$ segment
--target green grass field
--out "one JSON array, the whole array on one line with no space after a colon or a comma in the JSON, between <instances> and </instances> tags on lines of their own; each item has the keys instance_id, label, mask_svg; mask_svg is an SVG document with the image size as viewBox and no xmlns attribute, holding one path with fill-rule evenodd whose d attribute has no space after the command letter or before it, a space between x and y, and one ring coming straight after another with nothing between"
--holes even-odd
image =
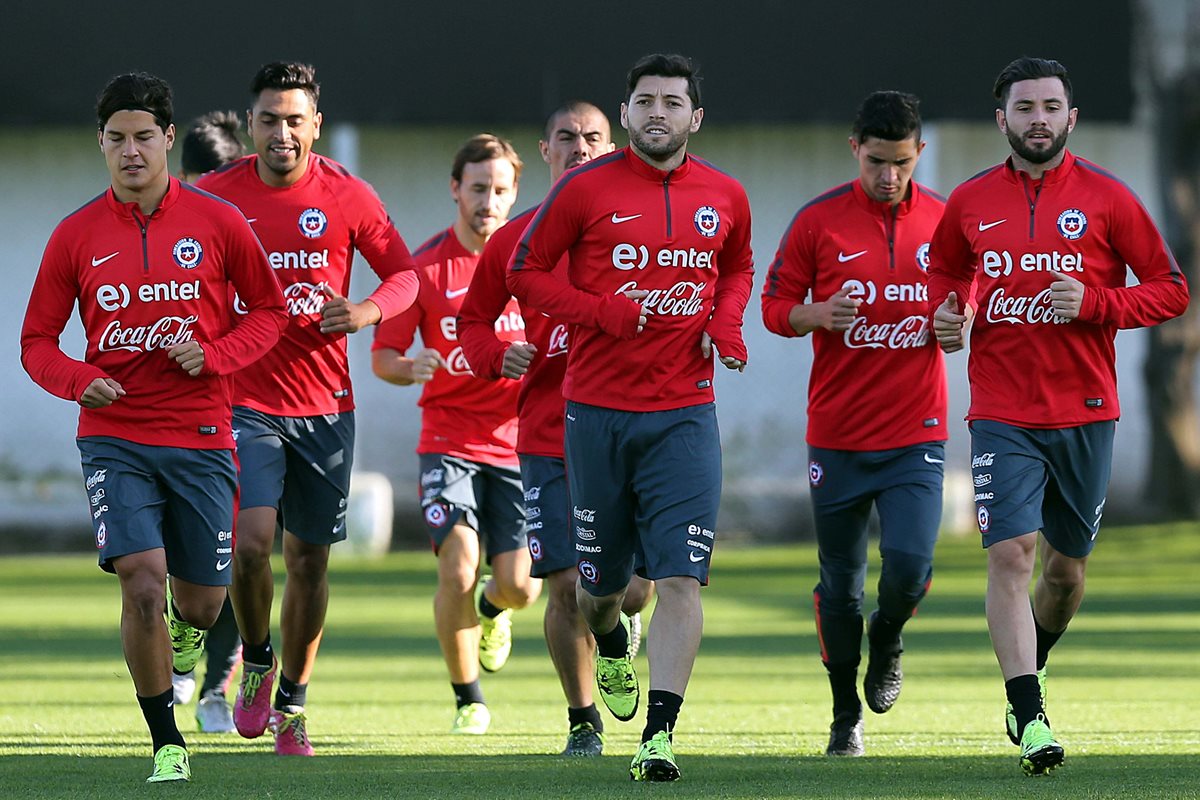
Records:
<instances>
[{"instance_id":1,"label":"green grass field","mask_svg":"<svg viewBox=\"0 0 1200 800\"><path fill-rule=\"evenodd\" d=\"M813 546L721 549L705 597L706 635L675 740L684 780L674 785L633 785L625 775L643 720L622 725L609 717L605 758L583 761L557 758L565 737L565 706L541 639L541 605L517 615L515 655L502 673L483 679L494 723L486 737L450 737L452 698L432 633L433 559L428 553L395 554L375 562L335 561L326 637L309 694L310 729L319 757L287 760L272 755L270 740L195 734L190 705L177 711L192 752L194 781L186 787L143 785L150 766L149 745L117 639L118 593L115 579L98 571L90 557L6 557L0 572L0 798L138 797L181 792L199 798L592 798L660 796L711 798L809 797L814 798L1200 798L1200 526L1106 529L1091 568L1083 611L1050 659L1049 705L1057 734L1067 750L1067 765L1049 778L1026 779L1002 730L1003 690L983 618L984 556L973 536L940 544L932 593L906 631L905 693L890 714L866 717L868 758L835 762L822 757L829 720L828 687L816 654L810 599L816 572Z\"/></svg>"}]
</instances>

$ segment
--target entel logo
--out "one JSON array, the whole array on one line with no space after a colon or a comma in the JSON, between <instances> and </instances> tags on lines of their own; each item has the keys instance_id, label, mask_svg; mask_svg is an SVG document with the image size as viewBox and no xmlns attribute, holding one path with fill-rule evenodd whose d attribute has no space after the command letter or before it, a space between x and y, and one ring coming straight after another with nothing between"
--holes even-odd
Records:
<instances>
[{"instance_id":1,"label":"entel logo","mask_svg":"<svg viewBox=\"0 0 1200 800\"><path fill-rule=\"evenodd\" d=\"M136 298L143 303L149 303L173 301L188 301L201 299L200 281L181 282L173 281L140 285L136 291ZM96 302L103 310L111 312L128 306L131 300L132 294L126 283L115 284L104 284L96 290Z\"/></svg>"},{"instance_id":2,"label":"entel logo","mask_svg":"<svg viewBox=\"0 0 1200 800\"><path fill-rule=\"evenodd\" d=\"M708 269L713 266L714 250L699 251L694 248L680 249L663 248L655 254L655 265L662 267ZM626 243L619 243L612 250L612 263L615 268L625 271L636 269L640 270L645 268L650 260L648 248L644 245L634 245Z\"/></svg>"},{"instance_id":3,"label":"entel logo","mask_svg":"<svg viewBox=\"0 0 1200 800\"><path fill-rule=\"evenodd\" d=\"M1053 251L1048 253L1024 253L1016 260L1016 264L1024 272L1084 272L1082 253L1061 253ZM1014 267L1014 257L1007 251L987 250L982 255L982 268L986 275L993 278L1011 275Z\"/></svg>"},{"instance_id":4,"label":"entel logo","mask_svg":"<svg viewBox=\"0 0 1200 800\"><path fill-rule=\"evenodd\" d=\"M884 302L928 302L928 291L927 286L923 281L905 284L884 284L882 290ZM874 303L878 297L879 291L874 281L860 281L856 279L850 279L843 282L842 288L849 290L848 297L852 299L860 299L869 305Z\"/></svg>"},{"instance_id":5,"label":"entel logo","mask_svg":"<svg viewBox=\"0 0 1200 800\"><path fill-rule=\"evenodd\" d=\"M272 252L268 254L268 260L273 269L317 269L329 266L328 249L311 252L303 250L292 252Z\"/></svg>"}]
</instances>

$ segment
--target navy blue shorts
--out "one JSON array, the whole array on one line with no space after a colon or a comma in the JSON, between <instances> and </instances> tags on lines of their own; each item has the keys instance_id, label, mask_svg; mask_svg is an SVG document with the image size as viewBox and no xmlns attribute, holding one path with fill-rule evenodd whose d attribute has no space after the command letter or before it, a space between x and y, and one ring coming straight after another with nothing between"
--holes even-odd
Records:
<instances>
[{"instance_id":1,"label":"navy blue shorts","mask_svg":"<svg viewBox=\"0 0 1200 800\"><path fill-rule=\"evenodd\" d=\"M867 525L872 505L877 509L881 527L880 549L900 552L932 560L942 514L942 492L944 473L944 442L928 442L907 447L878 451L847 451L809 447L809 478L816 530L822 551L837 549L838 543L858 543L861 563L865 566Z\"/></svg>"},{"instance_id":2,"label":"navy blue shorts","mask_svg":"<svg viewBox=\"0 0 1200 800\"><path fill-rule=\"evenodd\" d=\"M1058 552L1075 559L1090 554L1100 527L1111 470L1115 420L1059 429L1029 429L990 420L975 420L969 423L972 439L972 468L978 524L984 547L1040 530L1049 544Z\"/></svg>"},{"instance_id":3,"label":"navy blue shorts","mask_svg":"<svg viewBox=\"0 0 1200 800\"><path fill-rule=\"evenodd\" d=\"M567 402L565 443L573 527L582 587L594 596L606 596L625 589L634 571L650 580L688 575L707 585L721 490L721 450L714 403L656 412L627 412Z\"/></svg>"},{"instance_id":4,"label":"navy blue shorts","mask_svg":"<svg viewBox=\"0 0 1200 800\"><path fill-rule=\"evenodd\" d=\"M564 569L574 569L577 563L576 546L571 530L570 511L565 461L559 458L521 454L520 461L522 483L524 487L526 534L532 562L530 575L540 578Z\"/></svg>"},{"instance_id":5,"label":"navy blue shorts","mask_svg":"<svg viewBox=\"0 0 1200 800\"><path fill-rule=\"evenodd\" d=\"M443 454L419 454L421 475L420 479L421 505L435 554L456 524L460 521L479 533L488 564L498 554L526 548L524 501L520 474L517 469L483 464Z\"/></svg>"},{"instance_id":6,"label":"navy blue shorts","mask_svg":"<svg viewBox=\"0 0 1200 800\"><path fill-rule=\"evenodd\" d=\"M120 557L157 548L164 548L169 574L199 585L226 586L231 583L235 517L238 491L237 467L233 451L150 446L110 437L85 437L77 440L101 569L115 573L112 561Z\"/></svg>"},{"instance_id":7,"label":"navy blue shorts","mask_svg":"<svg viewBox=\"0 0 1200 800\"><path fill-rule=\"evenodd\" d=\"M328 545L346 539L345 519L354 449L355 424L353 412L305 417L289 417L268 414L236 405L233 410L233 430L240 464L241 508L272 507L279 511L283 528L311 545Z\"/></svg>"}]
</instances>

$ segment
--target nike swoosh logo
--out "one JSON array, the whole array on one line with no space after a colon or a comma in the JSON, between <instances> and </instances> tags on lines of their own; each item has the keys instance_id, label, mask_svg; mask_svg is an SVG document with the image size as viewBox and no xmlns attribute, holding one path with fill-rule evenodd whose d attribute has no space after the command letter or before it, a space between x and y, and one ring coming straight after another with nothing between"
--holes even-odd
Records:
<instances>
[{"instance_id":1,"label":"nike swoosh logo","mask_svg":"<svg viewBox=\"0 0 1200 800\"><path fill-rule=\"evenodd\" d=\"M611 222L614 224L619 224L639 218L644 215L640 214L636 214L627 216L621 216L616 213L614 213L611 218Z\"/></svg>"},{"instance_id":2,"label":"nike swoosh logo","mask_svg":"<svg viewBox=\"0 0 1200 800\"><path fill-rule=\"evenodd\" d=\"M853 254L847 255L839 251L838 257L838 261L842 263L848 262L864 255L869 251L864 250Z\"/></svg>"},{"instance_id":3,"label":"nike swoosh logo","mask_svg":"<svg viewBox=\"0 0 1200 800\"><path fill-rule=\"evenodd\" d=\"M246 221L251 224L257 221L257 218L247 218Z\"/></svg>"},{"instance_id":4,"label":"nike swoosh logo","mask_svg":"<svg viewBox=\"0 0 1200 800\"><path fill-rule=\"evenodd\" d=\"M697 554L696 551L689 551L689 558L693 563L697 563L703 561L705 557L701 554Z\"/></svg>"},{"instance_id":5,"label":"nike swoosh logo","mask_svg":"<svg viewBox=\"0 0 1200 800\"><path fill-rule=\"evenodd\" d=\"M934 464L943 464L945 460L932 458L929 453L924 453L924 459L927 463Z\"/></svg>"},{"instance_id":6,"label":"nike swoosh logo","mask_svg":"<svg viewBox=\"0 0 1200 800\"><path fill-rule=\"evenodd\" d=\"M979 232L983 232L989 229L999 225L1007 221L1006 218L997 221L985 224L982 220L979 221L978 228Z\"/></svg>"},{"instance_id":7,"label":"nike swoosh logo","mask_svg":"<svg viewBox=\"0 0 1200 800\"><path fill-rule=\"evenodd\" d=\"M101 265L118 255L120 251L117 251L109 255L98 259L93 256L91 260L91 267L97 267Z\"/></svg>"},{"instance_id":8,"label":"nike swoosh logo","mask_svg":"<svg viewBox=\"0 0 1200 800\"><path fill-rule=\"evenodd\" d=\"M463 295L469 290L469 287L465 287L457 290L446 289L445 295L447 299L454 299Z\"/></svg>"},{"instance_id":9,"label":"nike swoosh logo","mask_svg":"<svg viewBox=\"0 0 1200 800\"><path fill-rule=\"evenodd\" d=\"M345 526L345 522L339 524L332 529L332 534L336 535L340 533Z\"/></svg>"},{"instance_id":10,"label":"nike swoosh logo","mask_svg":"<svg viewBox=\"0 0 1200 800\"><path fill-rule=\"evenodd\" d=\"M219 560L216 563L216 567L217 571L222 571L228 567L231 562L228 560L223 561Z\"/></svg>"},{"instance_id":11,"label":"nike swoosh logo","mask_svg":"<svg viewBox=\"0 0 1200 800\"><path fill-rule=\"evenodd\" d=\"M575 417L569 414L565 414L566 418L569 421L575 421L576 419Z\"/></svg>"}]
</instances>

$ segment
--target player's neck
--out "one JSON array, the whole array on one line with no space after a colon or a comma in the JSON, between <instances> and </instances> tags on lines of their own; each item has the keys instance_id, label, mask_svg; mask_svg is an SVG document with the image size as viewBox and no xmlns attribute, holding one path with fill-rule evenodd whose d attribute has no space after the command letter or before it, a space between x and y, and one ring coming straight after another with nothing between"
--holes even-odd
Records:
<instances>
[{"instance_id":1,"label":"player's neck","mask_svg":"<svg viewBox=\"0 0 1200 800\"><path fill-rule=\"evenodd\" d=\"M149 217L158 209L169 189L169 175L164 171L161 179L140 190L132 190L113 184L112 189L115 197L121 204L136 203L144 217Z\"/></svg>"},{"instance_id":2,"label":"player's neck","mask_svg":"<svg viewBox=\"0 0 1200 800\"><path fill-rule=\"evenodd\" d=\"M457 217L453 225L453 230L459 242L465 249L474 254L479 254L486 244L487 238L476 233L461 217Z\"/></svg>"},{"instance_id":3,"label":"player's neck","mask_svg":"<svg viewBox=\"0 0 1200 800\"><path fill-rule=\"evenodd\" d=\"M305 157L303 161L298 164L296 168L285 174L280 174L271 170L266 166L261 158L257 158L255 163L257 175L263 183L274 188L285 188L295 185L306 175L310 163L311 151Z\"/></svg>"},{"instance_id":4,"label":"player's neck","mask_svg":"<svg viewBox=\"0 0 1200 800\"><path fill-rule=\"evenodd\" d=\"M637 146L631 142L630 149L644 162L654 168L665 172L669 172L677 168L682 164L686 157L686 143L673 153L668 156L663 160L659 160L639 150Z\"/></svg>"}]
</instances>

